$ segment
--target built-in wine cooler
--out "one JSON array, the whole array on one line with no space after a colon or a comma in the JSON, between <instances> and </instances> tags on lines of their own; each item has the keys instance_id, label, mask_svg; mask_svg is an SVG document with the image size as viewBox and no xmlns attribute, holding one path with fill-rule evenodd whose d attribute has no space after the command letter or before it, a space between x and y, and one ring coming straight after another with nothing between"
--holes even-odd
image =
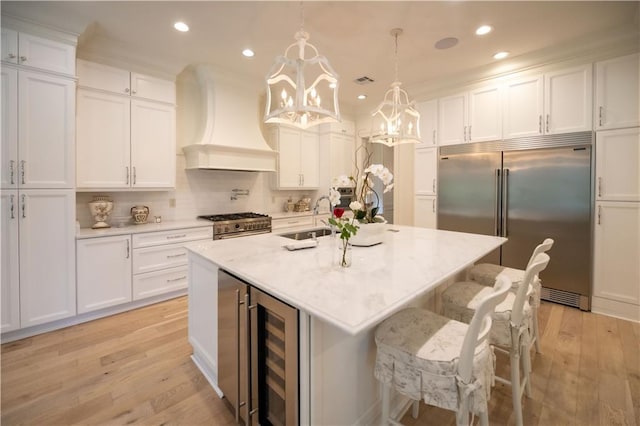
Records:
<instances>
[{"instance_id":1,"label":"built-in wine cooler","mask_svg":"<svg viewBox=\"0 0 640 426\"><path fill-rule=\"evenodd\" d=\"M295 425L299 424L298 401L298 314L296 309L246 283L225 271L219 269L218 280L218 320L219 336L218 375L219 385L230 407L234 411L237 423L247 425Z\"/></svg>"}]
</instances>

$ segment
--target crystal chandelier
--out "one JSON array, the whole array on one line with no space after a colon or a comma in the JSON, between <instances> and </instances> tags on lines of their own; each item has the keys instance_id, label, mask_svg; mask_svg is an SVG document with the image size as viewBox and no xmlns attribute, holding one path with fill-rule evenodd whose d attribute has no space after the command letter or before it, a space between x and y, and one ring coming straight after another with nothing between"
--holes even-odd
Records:
<instances>
[{"instance_id":1,"label":"crystal chandelier","mask_svg":"<svg viewBox=\"0 0 640 426\"><path fill-rule=\"evenodd\" d=\"M383 100L372 114L372 129L369 141L373 143L381 143L389 146L393 146L405 143L421 143L419 128L419 122L420 114L415 108L414 101L409 101L409 97L406 91L400 88L401 84L398 78L398 37L403 31L399 28L391 29L391 35L395 37L395 80L391 85L391 89L386 92Z\"/></svg>"},{"instance_id":2,"label":"crystal chandelier","mask_svg":"<svg viewBox=\"0 0 640 426\"><path fill-rule=\"evenodd\" d=\"M294 37L296 41L288 47L283 55L277 56L266 78L267 86L264 123L281 123L295 126L303 129L326 122L336 122L341 121L338 103L338 89L339 85L338 76L324 56L320 56L315 46L307 42L309 34L303 30L304 18L303 9L301 4L301 27ZM307 58L304 54L311 54Z\"/></svg>"}]
</instances>

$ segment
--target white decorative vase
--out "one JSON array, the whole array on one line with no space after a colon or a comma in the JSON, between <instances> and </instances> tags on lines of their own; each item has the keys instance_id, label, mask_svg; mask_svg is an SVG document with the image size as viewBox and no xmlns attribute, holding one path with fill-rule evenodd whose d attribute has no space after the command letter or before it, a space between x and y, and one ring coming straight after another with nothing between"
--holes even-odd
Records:
<instances>
[{"instance_id":1,"label":"white decorative vase","mask_svg":"<svg viewBox=\"0 0 640 426\"><path fill-rule=\"evenodd\" d=\"M349 239L349 242L354 246L367 247L382 243L384 238L387 227L386 223L376 222L378 223L362 223L358 224L359 228L356 234Z\"/></svg>"},{"instance_id":2,"label":"white decorative vase","mask_svg":"<svg viewBox=\"0 0 640 426\"><path fill-rule=\"evenodd\" d=\"M105 228L109 228L110 226L106 221L111 213L113 209L113 203L108 196L94 196L92 201L88 203L91 214L96 222L92 227L94 229Z\"/></svg>"}]
</instances>

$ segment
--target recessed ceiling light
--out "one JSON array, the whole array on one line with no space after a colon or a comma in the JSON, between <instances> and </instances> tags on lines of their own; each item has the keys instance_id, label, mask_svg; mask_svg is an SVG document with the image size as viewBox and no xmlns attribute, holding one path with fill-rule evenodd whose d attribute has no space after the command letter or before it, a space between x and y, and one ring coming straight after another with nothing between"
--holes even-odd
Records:
<instances>
[{"instance_id":1,"label":"recessed ceiling light","mask_svg":"<svg viewBox=\"0 0 640 426\"><path fill-rule=\"evenodd\" d=\"M359 96L358 94L357 99L362 100L366 99L367 97L367 95L362 94L360 95Z\"/></svg>"},{"instance_id":2,"label":"recessed ceiling light","mask_svg":"<svg viewBox=\"0 0 640 426\"><path fill-rule=\"evenodd\" d=\"M502 52L498 52L493 55L494 59L502 59L506 58L509 54L509 52L505 51L500 51Z\"/></svg>"},{"instance_id":3,"label":"recessed ceiling light","mask_svg":"<svg viewBox=\"0 0 640 426\"><path fill-rule=\"evenodd\" d=\"M179 31L181 32L185 32L189 31L189 27L186 23L182 22L177 22L174 24L174 28Z\"/></svg>"},{"instance_id":4,"label":"recessed ceiling light","mask_svg":"<svg viewBox=\"0 0 640 426\"><path fill-rule=\"evenodd\" d=\"M250 49L247 48L242 51L242 54L246 57L253 57L254 55L254 51Z\"/></svg>"},{"instance_id":5,"label":"recessed ceiling light","mask_svg":"<svg viewBox=\"0 0 640 426\"><path fill-rule=\"evenodd\" d=\"M476 35L484 35L490 33L493 29L491 26L487 25L482 25L476 29Z\"/></svg>"}]
</instances>

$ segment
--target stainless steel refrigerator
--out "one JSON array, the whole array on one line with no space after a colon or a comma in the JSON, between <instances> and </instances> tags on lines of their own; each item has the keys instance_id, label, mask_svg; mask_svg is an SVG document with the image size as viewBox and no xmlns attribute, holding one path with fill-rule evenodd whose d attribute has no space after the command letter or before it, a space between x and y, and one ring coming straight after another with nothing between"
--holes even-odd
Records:
<instances>
[{"instance_id":1,"label":"stainless steel refrigerator","mask_svg":"<svg viewBox=\"0 0 640 426\"><path fill-rule=\"evenodd\" d=\"M542 297L549 300L590 310L591 274L592 167L591 150L593 136L591 132L564 135L441 147L439 160L438 211L438 228L442 229L508 237L508 242L480 261L524 269L534 248L548 236L556 242L550 252L551 262L541 276L543 288Z\"/></svg>"}]
</instances>

